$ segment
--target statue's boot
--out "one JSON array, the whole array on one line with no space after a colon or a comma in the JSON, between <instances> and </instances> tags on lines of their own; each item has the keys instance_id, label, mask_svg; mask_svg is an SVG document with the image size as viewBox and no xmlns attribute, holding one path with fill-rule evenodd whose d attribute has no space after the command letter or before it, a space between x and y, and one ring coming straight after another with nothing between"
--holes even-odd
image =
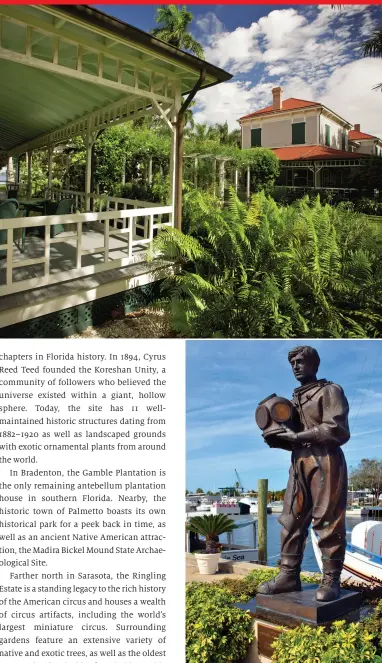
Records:
<instances>
[{"instance_id":1,"label":"statue's boot","mask_svg":"<svg viewBox=\"0 0 382 663\"><path fill-rule=\"evenodd\" d=\"M288 555L282 554L281 557L280 573L272 580L261 584L257 589L257 593L271 595L295 591L301 591L300 571L301 569L301 555Z\"/></svg>"},{"instance_id":2,"label":"statue's boot","mask_svg":"<svg viewBox=\"0 0 382 663\"><path fill-rule=\"evenodd\" d=\"M326 602L332 601L338 599L340 595L340 578L343 565L343 560L331 560L327 559L323 561L323 571L321 583L315 594L317 601Z\"/></svg>"}]
</instances>

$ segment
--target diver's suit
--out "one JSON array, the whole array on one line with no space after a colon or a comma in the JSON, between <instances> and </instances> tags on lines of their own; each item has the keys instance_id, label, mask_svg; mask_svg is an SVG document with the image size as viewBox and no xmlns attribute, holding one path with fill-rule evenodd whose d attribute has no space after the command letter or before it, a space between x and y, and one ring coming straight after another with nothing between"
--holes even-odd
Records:
<instances>
[{"instance_id":1,"label":"diver's suit","mask_svg":"<svg viewBox=\"0 0 382 663\"><path fill-rule=\"evenodd\" d=\"M322 554L325 591L318 590L318 600L332 600L326 589L338 581L342 570L346 544L345 516L347 499L347 471L345 458L340 447L347 442L350 436L348 421L348 402L341 387L326 380L318 380L313 383L295 389L292 401L299 414L300 426L296 444L283 443L280 447L292 449L292 462L282 512L279 521L282 526L281 541L281 572L276 583L265 583L259 589L261 593L275 593L301 588L299 577L303 554L310 522L320 538L319 545Z\"/></svg>"},{"instance_id":2,"label":"diver's suit","mask_svg":"<svg viewBox=\"0 0 382 663\"><path fill-rule=\"evenodd\" d=\"M298 442L308 446L296 446L292 452L292 463L284 501L284 508L279 520L282 526L281 551L283 555L302 555L310 522L320 538L319 545L324 559L344 561L346 542L345 514L347 499L347 471L345 458L340 447L347 442L350 436L348 422L348 402L341 387L325 380L320 380L312 384L295 388L292 401L300 414L301 431L298 435Z\"/></svg>"}]
</instances>

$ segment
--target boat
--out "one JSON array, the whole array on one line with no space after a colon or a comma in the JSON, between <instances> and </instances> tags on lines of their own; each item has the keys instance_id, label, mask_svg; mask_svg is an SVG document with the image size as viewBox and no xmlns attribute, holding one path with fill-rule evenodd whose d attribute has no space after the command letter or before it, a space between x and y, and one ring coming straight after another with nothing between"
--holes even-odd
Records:
<instances>
[{"instance_id":1,"label":"boat","mask_svg":"<svg viewBox=\"0 0 382 663\"><path fill-rule=\"evenodd\" d=\"M270 503L270 506L272 510L272 513L281 513L283 509L283 505L284 505L283 501L275 501Z\"/></svg>"},{"instance_id":2,"label":"boat","mask_svg":"<svg viewBox=\"0 0 382 663\"><path fill-rule=\"evenodd\" d=\"M253 515L258 515L258 501L256 498L248 497L244 497L239 499L239 505L243 505L249 506L249 513ZM267 513L270 514L272 513L272 509L271 505L267 505Z\"/></svg>"},{"instance_id":3,"label":"boat","mask_svg":"<svg viewBox=\"0 0 382 663\"><path fill-rule=\"evenodd\" d=\"M361 507L352 505L353 506L348 506L346 510L346 516L349 517L353 518L354 517L361 517L362 515L362 511Z\"/></svg>"},{"instance_id":4,"label":"boat","mask_svg":"<svg viewBox=\"0 0 382 663\"><path fill-rule=\"evenodd\" d=\"M342 582L351 580L359 585L365 585L372 584L382 588L382 522L369 520L357 524L353 529L351 535L351 541L347 543L346 548L344 564L341 579ZM318 545L319 537L311 527L311 537L314 551L317 563L322 572L322 565L321 552Z\"/></svg>"},{"instance_id":5,"label":"boat","mask_svg":"<svg viewBox=\"0 0 382 663\"><path fill-rule=\"evenodd\" d=\"M238 502L236 498L226 498L222 497L224 498L219 502L214 502L211 507L210 513L214 515L222 514L229 515L240 515L241 513L240 507Z\"/></svg>"}]
</instances>

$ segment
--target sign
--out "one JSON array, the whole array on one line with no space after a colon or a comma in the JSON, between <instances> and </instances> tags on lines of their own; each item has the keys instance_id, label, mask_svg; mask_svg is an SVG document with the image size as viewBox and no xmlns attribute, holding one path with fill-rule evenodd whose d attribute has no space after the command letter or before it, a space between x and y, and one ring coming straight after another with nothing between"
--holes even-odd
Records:
<instances>
[{"instance_id":1,"label":"sign","mask_svg":"<svg viewBox=\"0 0 382 663\"><path fill-rule=\"evenodd\" d=\"M258 549L244 549L242 550L225 550L221 552L221 558L237 562L248 561L257 561L258 557Z\"/></svg>"},{"instance_id":2,"label":"sign","mask_svg":"<svg viewBox=\"0 0 382 663\"><path fill-rule=\"evenodd\" d=\"M273 655L274 651L271 645L275 639L279 636L281 631L283 630L282 628L267 624L266 623L257 621L256 629L257 631L257 636L258 652L259 656L264 656L270 659Z\"/></svg>"}]
</instances>

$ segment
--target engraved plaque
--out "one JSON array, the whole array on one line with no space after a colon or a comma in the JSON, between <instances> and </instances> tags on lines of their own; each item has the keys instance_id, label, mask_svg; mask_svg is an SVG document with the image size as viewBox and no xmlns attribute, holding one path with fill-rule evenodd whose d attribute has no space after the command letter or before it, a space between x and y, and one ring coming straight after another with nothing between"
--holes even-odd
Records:
<instances>
[{"instance_id":1,"label":"engraved plaque","mask_svg":"<svg viewBox=\"0 0 382 663\"><path fill-rule=\"evenodd\" d=\"M273 642L280 634L283 629L263 623L259 622L257 624L257 632L258 654L266 657L271 658L274 652L273 648L270 646Z\"/></svg>"}]
</instances>

